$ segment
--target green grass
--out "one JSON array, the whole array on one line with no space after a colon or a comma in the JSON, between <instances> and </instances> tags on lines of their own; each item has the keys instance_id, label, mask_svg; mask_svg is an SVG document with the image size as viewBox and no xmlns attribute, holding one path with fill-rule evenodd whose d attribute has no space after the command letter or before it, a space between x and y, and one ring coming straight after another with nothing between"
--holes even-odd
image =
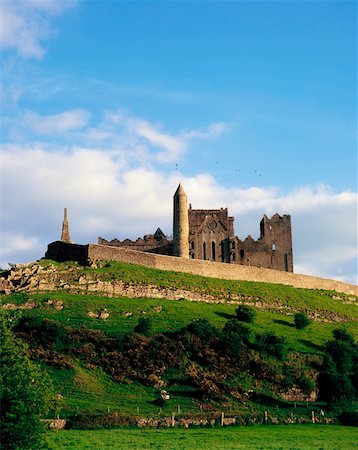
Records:
<instances>
[{"instance_id":1,"label":"green grass","mask_svg":"<svg viewBox=\"0 0 358 450\"><path fill-rule=\"evenodd\" d=\"M358 337L358 323L357 304L343 303L348 300L354 303L357 299L343 294L262 283L214 279L181 273L162 271L113 261L106 266L96 269L79 267L76 263L62 264L42 260L41 265L54 264L61 271L76 278L82 273L91 274L96 278L104 280L121 280L127 283L161 286L190 290L216 296L227 301L223 303L211 303L183 300L114 298L98 295L71 294L63 290L41 294L31 293L29 297L39 304L38 308L22 311L23 316L38 316L57 320L63 324L77 329L82 326L102 331L110 335L132 332L140 317L149 317L152 321L154 334L180 330L195 319L206 318L216 327L223 328L227 320L235 315L236 304L230 303L230 296L239 295L245 297L245 301L254 303L256 298L265 305L282 305L289 308L268 310L256 308L257 315L254 323L248 325L253 334L271 331L287 339L289 349L294 352L319 355L325 342L332 337L332 329L343 327ZM102 413L108 410L133 415L157 415L159 408L152 403L158 395L158 389L132 382L119 384L115 382L101 370L81 366L80 360L74 360L74 369L58 370L45 366L49 371L57 392L63 396L61 416L66 417L75 413ZM171 399L163 408L163 414L168 416L180 406L184 414L198 412L199 401L193 397L190 387L178 384L170 387ZM325 311L346 315L346 323L313 322L303 330L297 330L293 325L293 315L296 310ZM231 409L250 412L250 408L260 410L262 405L247 403L246 407L237 403L223 408L227 411ZM95 312L105 307L111 315L106 321L88 317L88 311ZM64 309L59 311L45 304L46 299L63 301ZM17 294L4 297L4 302L24 303ZM238 380L247 390L252 388L250 379ZM265 393L266 386L255 386L255 391ZM162 312L155 312L154 307L161 305ZM293 359L306 357L292 353ZM124 312L130 312L133 316L125 317ZM341 299L333 299L334 294ZM261 408L270 409L266 405Z\"/></svg>"},{"instance_id":2,"label":"green grass","mask_svg":"<svg viewBox=\"0 0 358 450\"><path fill-rule=\"evenodd\" d=\"M70 268L78 267L74 273L78 275L84 274L90 275L94 278L105 281L121 280L126 283L142 285L152 285L162 287L171 287L208 294L227 300L236 295L246 296L246 301L254 302L258 300L266 304L278 303L296 309L316 310L321 309L357 317L356 306L358 302L356 297L343 294L338 294L333 291L315 290L296 288L289 286L267 283L218 279L178 272L174 272L155 269L133 264L112 261L107 263L102 262L102 267L96 268L84 268L70 262ZM58 270L68 271L69 263L54 263ZM54 261L43 260L40 264L47 266ZM340 297L341 301L333 300L334 295ZM344 303L347 299L356 304L348 304Z\"/></svg>"},{"instance_id":3,"label":"green grass","mask_svg":"<svg viewBox=\"0 0 358 450\"><path fill-rule=\"evenodd\" d=\"M126 413L130 415L141 414L145 415L152 414L157 414L159 408L150 403L157 398L157 390L151 387L146 387L138 383L122 384L115 382L100 369L90 370L77 366L74 369L58 370L51 368L47 368L52 379L56 393L62 394L63 399L61 402L61 417L66 418L70 415L77 413L89 412L93 414L99 413L112 412Z\"/></svg>"},{"instance_id":4,"label":"green grass","mask_svg":"<svg viewBox=\"0 0 358 450\"><path fill-rule=\"evenodd\" d=\"M23 316L39 316L54 319L67 326L78 328L82 326L103 331L107 333L125 333L133 330L140 317L148 317L152 320L154 333L177 331L195 319L205 317L216 327L222 328L230 317L234 317L236 305L225 303L215 303L193 302L185 300L171 301L173 300L142 298L138 299L101 297L96 295L89 295L71 294L61 291L44 294L31 294L31 298L42 306L31 310L23 310ZM272 331L278 335L285 336L291 349L307 353L319 353L319 348L331 335L333 329L342 326L358 337L358 322L354 321L343 323L314 322L303 330L297 330L293 325L293 316L281 313L267 311L256 308L257 316L254 324L250 325L253 333ZM88 311L94 312L106 307L110 314L109 318L105 321L88 317ZM45 305L46 299L59 300L63 301L64 309L60 311ZM163 307L161 312L155 312L154 307L159 305ZM129 317L123 316L126 311L134 314ZM10 295L5 301L13 301Z\"/></svg>"},{"instance_id":5,"label":"green grass","mask_svg":"<svg viewBox=\"0 0 358 450\"><path fill-rule=\"evenodd\" d=\"M147 449L152 448L170 450L205 449L225 450L234 449L351 449L358 448L358 433L356 428L328 425L304 425L282 426L271 426L238 427L218 429L145 429L141 430L133 429L122 429L87 431L70 431L48 432L48 439L51 449L94 449L98 450L111 449Z\"/></svg>"}]
</instances>

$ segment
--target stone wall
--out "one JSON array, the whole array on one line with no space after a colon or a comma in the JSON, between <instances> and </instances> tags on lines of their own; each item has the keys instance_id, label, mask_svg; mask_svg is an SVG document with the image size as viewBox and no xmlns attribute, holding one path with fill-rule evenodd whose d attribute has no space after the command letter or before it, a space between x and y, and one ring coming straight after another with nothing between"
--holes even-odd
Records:
<instances>
[{"instance_id":1,"label":"stone wall","mask_svg":"<svg viewBox=\"0 0 358 450\"><path fill-rule=\"evenodd\" d=\"M301 288L333 290L352 295L358 295L358 287L356 286L334 280L325 279L306 275L302 275L270 269L242 266L241 265L207 261L187 259L177 257L154 254L116 247L93 244L83 245L69 244L58 241L49 245L46 257L57 260L76 260L80 262L86 261L105 260L112 260L135 264L143 265L147 267L165 270L189 273L209 277L236 280L241 280L263 282L267 282L277 284L289 285Z\"/></svg>"},{"instance_id":2,"label":"stone wall","mask_svg":"<svg viewBox=\"0 0 358 450\"><path fill-rule=\"evenodd\" d=\"M272 283L289 285L302 288L334 290L349 294L358 295L358 287L337 281L315 277L284 272L270 269L242 266L238 265L207 261L185 259L176 257L152 254L125 249L89 244L88 247L88 258L92 260L102 259L103 260L115 260L129 263L138 264L157 269L184 272L204 276L216 278L268 282Z\"/></svg>"}]
</instances>

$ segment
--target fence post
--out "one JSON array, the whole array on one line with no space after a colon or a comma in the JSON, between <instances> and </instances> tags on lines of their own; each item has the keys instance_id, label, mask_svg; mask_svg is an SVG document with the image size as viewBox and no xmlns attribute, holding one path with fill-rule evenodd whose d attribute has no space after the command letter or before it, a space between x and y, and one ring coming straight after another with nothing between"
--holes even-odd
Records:
<instances>
[{"instance_id":1,"label":"fence post","mask_svg":"<svg viewBox=\"0 0 358 450\"><path fill-rule=\"evenodd\" d=\"M176 413L172 412L171 421L171 426L174 427L175 425L175 414Z\"/></svg>"},{"instance_id":2,"label":"fence post","mask_svg":"<svg viewBox=\"0 0 358 450\"><path fill-rule=\"evenodd\" d=\"M315 412L313 411L311 412L312 418L312 422L314 425L315 421Z\"/></svg>"},{"instance_id":3,"label":"fence post","mask_svg":"<svg viewBox=\"0 0 358 450\"><path fill-rule=\"evenodd\" d=\"M223 428L224 424L224 412L222 412L221 415L221 425Z\"/></svg>"},{"instance_id":4,"label":"fence post","mask_svg":"<svg viewBox=\"0 0 358 450\"><path fill-rule=\"evenodd\" d=\"M266 410L264 413L264 421L266 425L268 421L268 414Z\"/></svg>"}]
</instances>

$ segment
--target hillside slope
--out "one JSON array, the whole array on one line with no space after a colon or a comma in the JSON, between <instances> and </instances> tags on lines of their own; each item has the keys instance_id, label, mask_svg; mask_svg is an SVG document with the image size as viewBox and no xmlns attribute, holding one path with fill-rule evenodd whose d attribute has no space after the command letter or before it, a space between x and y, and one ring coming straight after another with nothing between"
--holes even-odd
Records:
<instances>
[{"instance_id":1,"label":"hillside slope","mask_svg":"<svg viewBox=\"0 0 358 450\"><path fill-rule=\"evenodd\" d=\"M302 289L272 284L216 279L153 269L118 262L102 263L90 268L71 263L56 263L52 261L41 261L30 266L13 268L3 279L3 309L9 312L20 309L23 314L15 329L16 333L29 344L32 358L38 361L50 372L61 400L63 415L120 412L131 416L158 414L158 409L169 416L173 410L182 413L203 414L205 410L220 410L250 414L266 409L275 414L303 414L308 400L319 410L323 405L317 402L317 378L320 372L325 341L331 339L333 330L339 327L358 337L357 297L330 291ZM241 304L250 305L256 312L254 323L238 324L234 310ZM268 332L283 339L282 353L272 353L261 345ZM306 329L298 330L293 324L293 314L303 310L313 321ZM148 332L138 326L144 319L151 325ZM169 393L170 399L163 401L160 394L163 389Z\"/></svg>"}]
</instances>

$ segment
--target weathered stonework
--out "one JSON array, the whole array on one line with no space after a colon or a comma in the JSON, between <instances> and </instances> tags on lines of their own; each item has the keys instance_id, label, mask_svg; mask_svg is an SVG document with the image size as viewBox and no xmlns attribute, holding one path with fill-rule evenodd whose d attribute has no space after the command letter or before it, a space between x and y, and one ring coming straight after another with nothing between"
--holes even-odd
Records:
<instances>
[{"instance_id":1,"label":"weathered stonework","mask_svg":"<svg viewBox=\"0 0 358 450\"><path fill-rule=\"evenodd\" d=\"M338 281L264 268L251 267L235 264L230 264L200 260L188 259L137 251L119 247L91 244L81 246L74 244L69 244L59 241L49 244L46 254L46 258L64 261L69 260L89 263L98 260L110 260L142 265L147 267L165 270L189 273L209 277L236 280L242 280L264 282L287 285L301 288L333 290L335 291L353 295L358 295L358 287Z\"/></svg>"},{"instance_id":2,"label":"weathered stonework","mask_svg":"<svg viewBox=\"0 0 358 450\"><path fill-rule=\"evenodd\" d=\"M61 241L69 243L71 242L69 230L69 228L67 216L67 208L64 208L64 218L62 227L61 240Z\"/></svg>"},{"instance_id":3,"label":"weathered stonework","mask_svg":"<svg viewBox=\"0 0 358 450\"><path fill-rule=\"evenodd\" d=\"M227 208L215 209L192 209L191 205L187 209L187 197L182 186L179 185L173 199L173 242L167 238L159 228L154 235L147 235L134 241L127 239L120 241L116 239L109 241L98 237L98 244L128 248L141 251L176 256L198 260L213 261L249 266L268 268L289 272L293 272L291 217L287 215L281 216L276 214L270 219L265 215L260 223L260 238L256 241L250 236L243 240L234 235L234 218L229 216Z\"/></svg>"}]
</instances>

